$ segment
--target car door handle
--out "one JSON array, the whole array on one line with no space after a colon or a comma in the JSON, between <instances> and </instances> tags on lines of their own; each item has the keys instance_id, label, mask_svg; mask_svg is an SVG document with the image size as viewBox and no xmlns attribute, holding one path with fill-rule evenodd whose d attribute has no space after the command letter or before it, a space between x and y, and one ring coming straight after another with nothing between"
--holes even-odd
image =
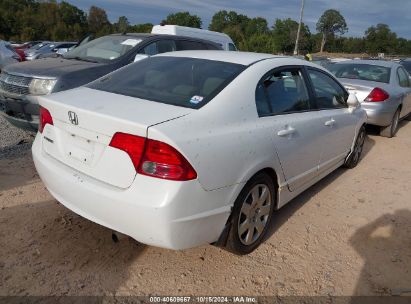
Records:
<instances>
[{"instance_id":1,"label":"car door handle","mask_svg":"<svg viewBox=\"0 0 411 304\"><path fill-rule=\"evenodd\" d=\"M336 120L333 119L329 120L324 123L326 125L324 126L328 126L331 127L335 125L335 121Z\"/></svg>"},{"instance_id":2,"label":"car door handle","mask_svg":"<svg viewBox=\"0 0 411 304\"><path fill-rule=\"evenodd\" d=\"M278 131L277 135L283 137L288 136L294 134L296 130L294 128L288 127L290 128Z\"/></svg>"}]
</instances>

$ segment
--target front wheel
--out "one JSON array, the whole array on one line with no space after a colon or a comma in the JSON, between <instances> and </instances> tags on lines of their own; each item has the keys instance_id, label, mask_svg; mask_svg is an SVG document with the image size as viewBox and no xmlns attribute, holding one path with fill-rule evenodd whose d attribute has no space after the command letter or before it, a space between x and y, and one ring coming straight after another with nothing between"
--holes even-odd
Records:
<instances>
[{"instance_id":1,"label":"front wheel","mask_svg":"<svg viewBox=\"0 0 411 304\"><path fill-rule=\"evenodd\" d=\"M390 138L394 137L398 130L399 121L400 117L400 109L397 109L397 110L394 115L390 125L386 127L383 127L380 132L380 135L384 137Z\"/></svg>"},{"instance_id":2,"label":"front wheel","mask_svg":"<svg viewBox=\"0 0 411 304\"><path fill-rule=\"evenodd\" d=\"M276 199L276 195L274 183L271 177L265 173L259 173L252 178L245 186L239 195L234 205L233 212L230 219L230 228L226 245L226 249L236 254L241 255L249 254L261 244L267 232L274 210Z\"/></svg>"},{"instance_id":3,"label":"front wheel","mask_svg":"<svg viewBox=\"0 0 411 304\"><path fill-rule=\"evenodd\" d=\"M358 133L354 148L350 156L349 156L344 164L344 167L351 169L357 166L361 158L362 153L364 144L365 143L366 133L365 128L366 127L362 126Z\"/></svg>"}]
</instances>

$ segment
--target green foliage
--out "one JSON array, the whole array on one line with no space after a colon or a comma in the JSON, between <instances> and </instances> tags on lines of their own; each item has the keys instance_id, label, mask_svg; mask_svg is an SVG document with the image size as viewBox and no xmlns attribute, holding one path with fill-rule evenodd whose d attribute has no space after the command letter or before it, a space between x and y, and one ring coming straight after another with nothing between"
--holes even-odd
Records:
<instances>
[{"instance_id":1,"label":"green foliage","mask_svg":"<svg viewBox=\"0 0 411 304\"><path fill-rule=\"evenodd\" d=\"M268 34L269 31L268 26L267 20L263 18L259 17L256 18L250 19L249 19L246 26L245 27L245 33L247 36L258 35Z\"/></svg>"},{"instance_id":2,"label":"green foliage","mask_svg":"<svg viewBox=\"0 0 411 304\"><path fill-rule=\"evenodd\" d=\"M106 13L105 10L95 6L91 6L89 11L88 18L88 26L89 32L94 34L97 36L102 36L110 33L111 31L111 25L109 21Z\"/></svg>"},{"instance_id":3,"label":"green foliage","mask_svg":"<svg viewBox=\"0 0 411 304\"><path fill-rule=\"evenodd\" d=\"M262 34L255 34L251 36L246 40L242 42L238 45L239 48L244 51L254 52L265 53L275 53L277 52L275 42L272 35L269 33L264 33Z\"/></svg>"},{"instance_id":4,"label":"green foliage","mask_svg":"<svg viewBox=\"0 0 411 304\"><path fill-rule=\"evenodd\" d=\"M66 1L48 0L0 0L0 39L15 41L46 40L67 41L76 41L88 33L100 36L116 32L136 32L147 33L151 32L153 24L149 23L131 25L126 16L119 17L116 23L111 24L104 9L92 5L88 14ZM302 24L299 46L301 55L307 52L318 52L327 44L327 52L365 53L374 54L380 53L411 55L411 40L400 38L386 24L379 24L369 27L365 33L364 37L346 37L342 36L348 29L345 19L337 10L326 10L317 22L317 33L312 34L306 25ZM276 19L270 29L267 20L261 17L252 18L234 11L221 10L215 13L209 26L210 30L226 33L231 37L239 49L244 51L292 54L297 34L298 23L291 19ZM188 12L180 12L166 16L164 23L201 28L202 23L201 18Z\"/></svg>"},{"instance_id":5,"label":"green foliage","mask_svg":"<svg viewBox=\"0 0 411 304\"><path fill-rule=\"evenodd\" d=\"M339 11L332 9L328 9L330 10L326 10L320 18L317 24L317 31L322 34L321 50L322 52L327 41L330 37L334 37L337 33L342 35L348 31L348 28L344 17L340 13Z\"/></svg>"},{"instance_id":6,"label":"green foliage","mask_svg":"<svg viewBox=\"0 0 411 304\"><path fill-rule=\"evenodd\" d=\"M129 25L128 32L139 33L150 33L152 29L153 25L154 24L148 23L144 23L146 24L139 24L130 26Z\"/></svg>"},{"instance_id":7,"label":"green foliage","mask_svg":"<svg viewBox=\"0 0 411 304\"><path fill-rule=\"evenodd\" d=\"M384 53L395 53L396 48L398 43L397 34L391 31L388 25L384 24L378 24L377 26L373 26L368 28L365 33L366 48L368 52L377 53L379 52Z\"/></svg>"},{"instance_id":8,"label":"green foliage","mask_svg":"<svg viewBox=\"0 0 411 304\"><path fill-rule=\"evenodd\" d=\"M196 28L201 28L202 23L201 18L196 15L192 15L188 12L180 12L173 14L169 14L165 20L163 21L167 24L174 25L184 26Z\"/></svg>"},{"instance_id":9,"label":"green foliage","mask_svg":"<svg viewBox=\"0 0 411 304\"><path fill-rule=\"evenodd\" d=\"M320 18L317 24L317 31L321 33L332 34L336 34L338 33L342 35L343 34L348 31L348 28L345 19L340 13L340 12L336 10L331 9L329 10L325 11L321 17Z\"/></svg>"},{"instance_id":10,"label":"green foliage","mask_svg":"<svg viewBox=\"0 0 411 304\"><path fill-rule=\"evenodd\" d=\"M239 14L233 11L228 12L224 10L218 12L214 15L210 24L209 29L213 31L222 32L228 28L236 28L243 33L245 33L246 28L250 20L247 16ZM266 20L262 18L258 19ZM258 23L258 21L255 22Z\"/></svg>"},{"instance_id":11,"label":"green foliage","mask_svg":"<svg viewBox=\"0 0 411 304\"><path fill-rule=\"evenodd\" d=\"M116 32L122 33L127 32L130 26L128 19L124 16L120 16L117 22L113 25L115 29Z\"/></svg>"},{"instance_id":12,"label":"green foliage","mask_svg":"<svg viewBox=\"0 0 411 304\"><path fill-rule=\"evenodd\" d=\"M272 28L272 33L275 45L275 50L280 53L292 53L294 49L298 28L298 22L297 22L289 18L287 19L276 19ZM309 28L304 24L302 24L300 36L300 40L299 44L300 46L300 50L311 51L311 40L310 42L311 34Z\"/></svg>"}]
</instances>

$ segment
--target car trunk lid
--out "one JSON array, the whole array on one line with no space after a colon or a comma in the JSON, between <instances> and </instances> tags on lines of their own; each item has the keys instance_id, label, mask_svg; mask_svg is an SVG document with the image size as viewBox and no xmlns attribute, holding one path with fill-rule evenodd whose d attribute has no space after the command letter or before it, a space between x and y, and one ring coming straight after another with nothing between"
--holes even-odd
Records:
<instances>
[{"instance_id":1,"label":"car trunk lid","mask_svg":"<svg viewBox=\"0 0 411 304\"><path fill-rule=\"evenodd\" d=\"M132 183L136 174L135 168L128 154L124 151L109 146L113 135L118 132L146 137L147 129L151 126L189 114L193 110L111 93L85 88L80 88L74 90L58 93L48 97L40 97L40 104L50 112L53 120L53 126L46 126L43 131L44 138L43 143L43 149L47 154L74 169L106 183L121 188L128 188Z\"/></svg>"},{"instance_id":2,"label":"car trunk lid","mask_svg":"<svg viewBox=\"0 0 411 304\"><path fill-rule=\"evenodd\" d=\"M389 85L385 83L379 82L370 81L358 80L352 80L339 78L339 79L345 87L350 93L355 93L358 99L361 103L364 102L364 101L374 88L380 88L384 90L388 90Z\"/></svg>"}]
</instances>

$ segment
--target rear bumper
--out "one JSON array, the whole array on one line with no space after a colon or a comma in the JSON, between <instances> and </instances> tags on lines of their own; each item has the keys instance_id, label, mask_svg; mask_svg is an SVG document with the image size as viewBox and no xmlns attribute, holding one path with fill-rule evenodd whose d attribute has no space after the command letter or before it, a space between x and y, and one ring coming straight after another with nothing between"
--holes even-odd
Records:
<instances>
[{"instance_id":1,"label":"rear bumper","mask_svg":"<svg viewBox=\"0 0 411 304\"><path fill-rule=\"evenodd\" d=\"M386 126L390 125L395 113L398 108L398 104L390 102L383 102L379 103L371 102L362 102L361 106L367 113L367 123L370 124L380 126Z\"/></svg>"},{"instance_id":2,"label":"rear bumper","mask_svg":"<svg viewBox=\"0 0 411 304\"><path fill-rule=\"evenodd\" d=\"M232 194L232 188L225 188L215 191L205 191L197 180L183 182L167 181L141 175L137 175L131 187L125 190L111 186L89 177L65 165L46 154L42 148L43 137L38 133L32 147L33 157L36 169L50 193L61 203L74 212L94 222L130 236L140 242L145 244L178 250L197 246L217 241L225 225L231 211L230 203Z\"/></svg>"}]
</instances>

